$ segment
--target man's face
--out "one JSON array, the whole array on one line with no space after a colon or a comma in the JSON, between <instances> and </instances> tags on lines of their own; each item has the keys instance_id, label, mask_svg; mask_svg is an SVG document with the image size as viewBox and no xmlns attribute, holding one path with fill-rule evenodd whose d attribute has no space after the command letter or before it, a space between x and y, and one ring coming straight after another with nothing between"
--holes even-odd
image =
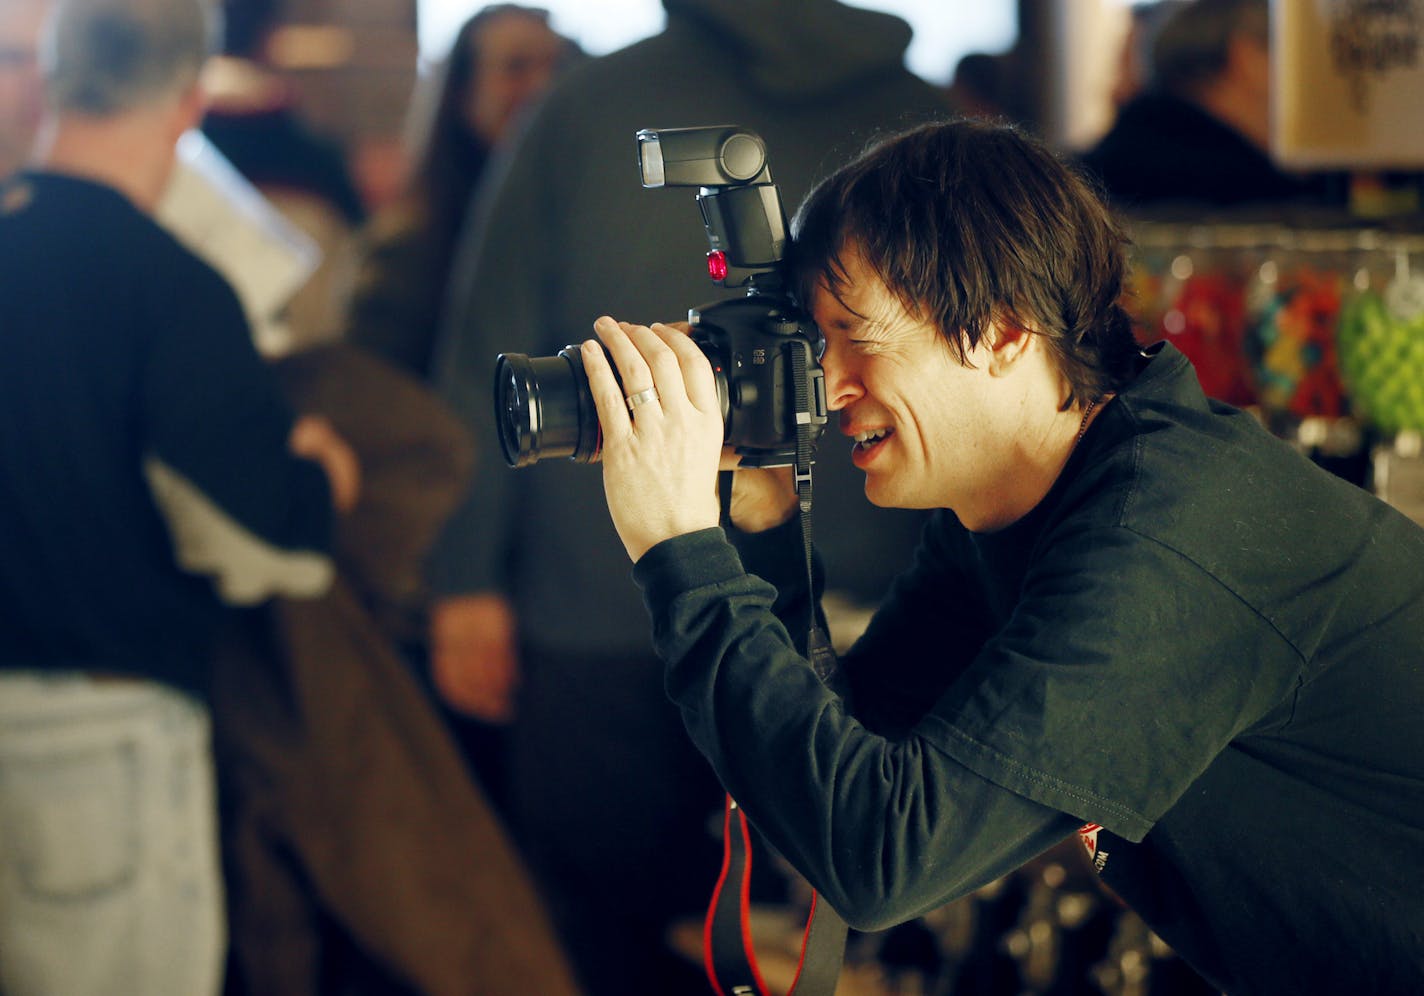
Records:
<instances>
[{"instance_id":1,"label":"man's face","mask_svg":"<svg viewBox=\"0 0 1424 996\"><path fill-rule=\"evenodd\" d=\"M812 301L812 312L826 340L823 358L829 407L840 411L841 432L852 438L852 460L866 475L865 494L877 506L915 508L950 507L972 529L981 504L991 499L1003 451L994 438L1003 394L988 372L991 349L984 342L967 354L968 366L960 363L939 331L929 322L911 315L855 252L846 253L848 283L838 298L822 285Z\"/></svg>"},{"instance_id":2,"label":"man's face","mask_svg":"<svg viewBox=\"0 0 1424 996\"><path fill-rule=\"evenodd\" d=\"M478 31L472 41L476 50L476 71L466 98L466 121L472 131L488 144L494 144L502 138L521 109L550 85L566 53L566 42L540 19L517 13L508 13L494 17Z\"/></svg>"},{"instance_id":3,"label":"man's face","mask_svg":"<svg viewBox=\"0 0 1424 996\"><path fill-rule=\"evenodd\" d=\"M1243 33L1232 39L1226 73L1231 81L1233 93L1241 115L1240 127L1246 131L1247 136L1263 148L1270 148L1271 69L1269 43L1265 40Z\"/></svg>"},{"instance_id":4,"label":"man's face","mask_svg":"<svg viewBox=\"0 0 1424 996\"><path fill-rule=\"evenodd\" d=\"M37 62L38 40L48 0L0 0L0 177L24 165L30 151L41 111L41 84Z\"/></svg>"}]
</instances>

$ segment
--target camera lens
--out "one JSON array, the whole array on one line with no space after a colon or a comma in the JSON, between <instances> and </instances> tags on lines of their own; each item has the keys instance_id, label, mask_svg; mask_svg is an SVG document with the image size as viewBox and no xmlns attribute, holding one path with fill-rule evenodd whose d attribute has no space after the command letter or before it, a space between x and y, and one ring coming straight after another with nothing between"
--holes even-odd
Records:
<instances>
[{"instance_id":1,"label":"camera lens","mask_svg":"<svg viewBox=\"0 0 1424 996\"><path fill-rule=\"evenodd\" d=\"M511 467L523 467L547 458L568 457L579 463L597 462L602 447L597 414L577 345L569 345L552 357L532 358L524 354L500 354L495 367L495 414L504 458Z\"/></svg>"}]
</instances>

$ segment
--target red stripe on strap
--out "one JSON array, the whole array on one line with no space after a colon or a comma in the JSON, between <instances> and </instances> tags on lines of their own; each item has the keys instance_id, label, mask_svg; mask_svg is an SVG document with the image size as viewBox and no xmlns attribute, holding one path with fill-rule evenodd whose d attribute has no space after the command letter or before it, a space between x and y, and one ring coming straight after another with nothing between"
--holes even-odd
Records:
<instances>
[{"instance_id":1,"label":"red stripe on strap","mask_svg":"<svg viewBox=\"0 0 1424 996\"><path fill-rule=\"evenodd\" d=\"M799 982L805 965L812 927L817 910L819 895L813 891L811 895L811 901L803 936L800 953L793 982L788 991L790 993L794 993Z\"/></svg>"},{"instance_id":2,"label":"red stripe on strap","mask_svg":"<svg viewBox=\"0 0 1424 996\"><path fill-rule=\"evenodd\" d=\"M731 862L730 832L731 808L727 806L724 810L723 847L723 863L718 879L714 888L704 924L703 939L703 958L705 970L712 988L717 996L726 996L717 978L714 964L713 949L713 929L715 916L721 894L726 882Z\"/></svg>"}]
</instances>

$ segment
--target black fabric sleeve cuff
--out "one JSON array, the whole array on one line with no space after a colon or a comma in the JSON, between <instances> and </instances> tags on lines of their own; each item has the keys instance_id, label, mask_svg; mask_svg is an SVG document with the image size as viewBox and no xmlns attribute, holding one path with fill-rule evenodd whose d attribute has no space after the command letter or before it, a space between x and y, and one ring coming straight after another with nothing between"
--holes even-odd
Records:
<instances>
[{"instance_id":1,"label":"black fabric sleeve cuff","mask_svg":"<svg viewBox=\"0 0 1424 996\"><path fill-rule=\"evenodd\" d=\"M643 592L646 604L654 619L665 617L673 600L683 593L702 586L717 584L744 575L746 571L739 556L721 527L713 527L668 539L654 546L633 565L633 578Z\"/></svg>"},{"instance_id":2,"label":"black fabric sleeve cuff","mask_svg":"<svg viewBox=\"0 0 1424 996\"><path fill-rule=\"evenodd\" d=\"M764 532L748 533L729 526L726 531L729 540L736 550L747 571L767 581L780 590L805 587L805 557L800 517L794 515L785 522Z\"/></svg>"}]
</instances>

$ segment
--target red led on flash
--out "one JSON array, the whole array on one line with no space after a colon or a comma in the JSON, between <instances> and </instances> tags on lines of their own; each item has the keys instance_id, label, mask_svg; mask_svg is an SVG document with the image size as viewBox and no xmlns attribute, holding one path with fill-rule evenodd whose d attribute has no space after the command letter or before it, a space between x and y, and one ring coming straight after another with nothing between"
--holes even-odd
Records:
<instances>
[{"instance_id":1,"label":"red led on flash","mask_svg":"<svg viewBox=\"0 0 1424 996\"><path fill-rule=\"evenodd\" d=\"M719 282L725 279L728 273L728 266L725 255L721 250L707 253L707 267L710 277L715 281Z\"/></svg>"}]
</instances>

